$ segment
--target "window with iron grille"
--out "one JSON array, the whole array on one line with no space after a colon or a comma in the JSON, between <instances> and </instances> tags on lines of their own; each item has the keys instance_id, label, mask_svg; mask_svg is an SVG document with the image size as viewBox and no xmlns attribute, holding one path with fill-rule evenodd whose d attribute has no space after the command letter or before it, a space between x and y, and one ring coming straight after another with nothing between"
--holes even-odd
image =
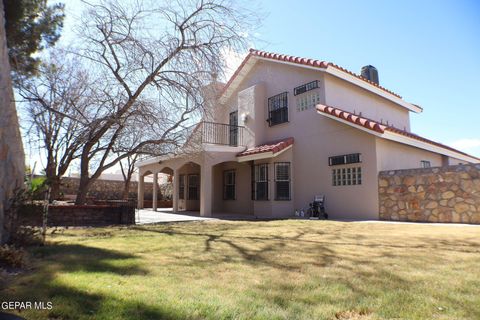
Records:
<instances>
[{"instance_id":1,"label":"window with iron grille","mask_svg":"<svg viewBox=\"0 0 480 320\"><path fill-rule=\"evenodd\" d=\"M314 89L318 88L318 80L316 80L311 82L310 82L294 88L294 94L295 96L306 92Z\"/></svg>"},{"instance_id":2,"label":"window with iron grille","mask_svg":"<svg viewBox=\"0 0 480 320\"><path fill-rule=\"evenodd\" d=\"M355 154L350 154L335 156L329 157L329 166L342 165L347 164L360 163L361 161L360 153L353 153Z\"/></svg>"},{"instance_id":3,"label":"window with iron grille","mask_svg":"<svg viewBox=\"0 0 480 320\"><path fill-rule=\"evenodd\" d=\"M190 174L192 175L188 175L188 200L199 200L199 175L197 174Z\"/></svg>"},{"instance_id":4,"label":"window with iron grille","mask_svg":"<svg viewBox=\"0 0 480 320\"><path fill-rule=\"evenodd\" d=\"M179 199L185 199L185 175L181 174L180 176L179 174Z\"/></svg>"},{"instance_id":5,"label":"window with iron grille","mask_svg":"<svg viewBox=\"0 0 480 320\"><path fill-rule=\"evenodd\" d=\"M287 97L289 92L284 92L274 96L268 99L268 121L270 126L276 125L281 123L288 122L288 101Z\"/></svg>"},{"instance_id":6,"label":"window with iron grille","mask_svg":"<svg viewBox=\"0 0 480 320\"><path fill-rule=\"evenodd\" d=\"M223 181L224 181L223 195L223 199L226 200L235 200L235 194L236 174L235 170L226 170L228 171L224 171L224 177Z\"/></svg>"},{"instance_id":7,"label":"window with iron grille","mask_svg":"<svg viewBox=\"0 0 480 320\"><path fill-rule=\"evenodd\" d=\"M424 168L430 168L431 166L431 162L426 160L421 160L421 167Z\"/></svg>"},{"instance_id":8,"label":"window with iron grille","mask_svg":"<svg viewBox=\"0 0 480 320\"><path fill-rule=\"evenodd\" d=\"M259 164L252 167L252 200L268 200L268 164Z\"/></svg>"},{"instance_id":9,"label":"window with iron grille","mask_svg":"<svg viewBox=\"0 0 480 320\"><path fill-rule=\"evenodd\" d=\"M332 186L358 185L362 185L362 171L361 167L347 167L349 168L344 168L332 169Z\"/></svg>"},{"instance_id":10,"label":"window with iron grille","mask_svg":"<svg viewBox=\"0 0 480 320\"><path fill-rule=\"evenodd\" d=\"M275 164L275 200L290 200L290 162L279 162Z\"/></svg>"}]
</instances>

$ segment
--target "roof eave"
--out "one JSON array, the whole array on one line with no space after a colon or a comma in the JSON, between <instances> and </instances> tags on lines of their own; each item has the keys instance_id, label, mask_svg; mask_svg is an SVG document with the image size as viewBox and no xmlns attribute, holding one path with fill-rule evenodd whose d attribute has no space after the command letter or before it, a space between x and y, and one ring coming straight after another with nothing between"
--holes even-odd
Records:
<instances>
[{"instance_id":1,"label":"roof eave","mask_svg":"<svg viewBox=\"0 0 480 320\"><path fill-rule=\"evenodd\" d=\"M325 72L349 82L391 101L396 104L409 110L416 113L421 113L424 109L415 104L404 101L401 97L394 94L385 89L371 83L364 79L361 79L343 70L339 67L327 62L322 62L318 65L310 65L308 64L281 60L262 56L255 54L255 50L251 49L249 53L242 62L225 86L224 89L219 98L219 102L224 105L238 86L253 67L258 60L267 61L309 69L321 72Z\"/></svg>"},{"instance_id":2,"label":"roof eave","mask_svg":"<svg viewBox=\"0 0 480 320\"><path fill-rule=\"evenodd\" d=\"M378 132L373 130L351 122L323 112L318 110L317 109L317 113L321 115L363 131L378 137L408 145L429 151L447 156L472 163L479 163L480 159L451 150L412 138L399 134L384 130L382 132Z\"/></svg>"},{"instance_id":3,"label":"roof eave","mask_svg":"<svg viewBox=\"0 0 480 320\"><path fill-rule=\"evenodd\" d=\"M293 144L291 144L276 152L272 151L269 151L257 153L246 155L241 156L237 156L237 161L239 162L243 162L255 160L259 160L264 159L277 157L279 155L292 148Z\"/></svg>"},{"instance_id":4,"label":"roof eave","mask_svg":"<svg viewBox=\"0 0 480 320\"><path fill-rule=\"evenodd\" d=\"M405 144L436 153L444 155L453 158L469 162L470 163L479 163L480 159L452 150L426 142L405 136L404 135L388 131L385 131L380 137L393 141Z\"/></svg>"}]
</instances>

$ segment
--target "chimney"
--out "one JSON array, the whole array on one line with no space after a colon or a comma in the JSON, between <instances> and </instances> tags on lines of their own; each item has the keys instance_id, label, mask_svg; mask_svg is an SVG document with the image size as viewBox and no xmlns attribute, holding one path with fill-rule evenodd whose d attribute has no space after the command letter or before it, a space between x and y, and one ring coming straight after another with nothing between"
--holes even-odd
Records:
<instances>
[{"instance_id":1,"label":"chimney","mask_svg":"<svg viewBox=\"0 0 480 320\"><path fill-rule=\"evenodd\" d=\"M378 70L373 66L372 65L368 65L361 68L361 76L377 84L379 84Z\"/></svg>"}]
</instances>

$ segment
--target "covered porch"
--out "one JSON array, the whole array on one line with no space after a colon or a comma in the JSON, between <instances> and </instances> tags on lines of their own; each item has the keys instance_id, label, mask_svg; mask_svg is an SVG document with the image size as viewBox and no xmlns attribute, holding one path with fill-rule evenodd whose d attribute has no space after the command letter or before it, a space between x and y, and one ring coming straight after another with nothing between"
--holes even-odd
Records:
<instances>
[{"instance_id":1,"label":"covered porch","mask_svg":"<svg viewBox=\"0 0 480 320\"><path fill-rule=\"evenodd\" d=\"M207 217L230 217L250 219L258 217L263 218L292 216L294 212L293 204L292 161L292 151L293 139L288 138L246 150L242 147L230 146L211 146L206 150L193 154L179 156L166 159L155 158L150 160L141 162L139 166L139 178L138 203L140 209L144 209L143 201L144 193L144 178L146 174L153 174L154 181L158 181L158 175L168 175L173 185L172 190L173 206L170 213L185 213ZM154 204L156 203L156 191L158 187L154 183ZM158 209L155 204L151 210L155 213ZM284 180L279 180L280 172Z\"/></svg>"},{"instance_id":2,"label":"covered porch","mask_svg":"<svg viewBox=\"0 0 480 320\"><path fill-rule=\"evenodd\" d=\"M242 213L251 212L250 206L239 208L225 205L223 188L224 180L223 172L228 169L241 167L241 171L245 173L245 179L242 178L242 190L241 194L247 201L249 196L248 188L249 184L249 165L236 163L234 160L238 150L227 152L203 152L194 157L181 157L149 163L143 163L139 166L138 201L138 209L145 209L145 176L153 175L153 199L152 212L159 211L163 212L197 214L203 217L209 217L213 214L228 213ZM163 180L169 180L172 184L172 197L173 207L169 210L157 207L159 178Z\"/></svg>"}]
</instances>

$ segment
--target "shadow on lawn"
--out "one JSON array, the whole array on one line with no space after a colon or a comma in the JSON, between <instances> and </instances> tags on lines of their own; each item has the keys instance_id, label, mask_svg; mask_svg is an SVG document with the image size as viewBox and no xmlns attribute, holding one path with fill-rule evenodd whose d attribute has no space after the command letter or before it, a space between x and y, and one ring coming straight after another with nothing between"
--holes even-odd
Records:
<instances>
[{"instance_id":1,"label":"shadow on lawn","mask_svg":"<svg viewBox=\"0 0 480 320\"><path fill-rule=\"evenodd\" d=\"M371 311L383 317L395 317L400 308L406 309L411 315L416 314L419 305L426 309L422 315L434 316L438 311L435 303L448 305L452 309L462 305L461 300L443 293L436 297L432 307L427 298L421 298L417 290L426 290L417 279L408 277L403 269L420 270L425 267L441 265L444 261L441 255L462 254L480 254L478 242L422 236L414 236L407 242L400 236L384 234L376 235L360 234L346 230L342 227L320 230L308 227L299 227L293 232L287 233L242 235L237 228L233 233L223 228L191 229L174 226L167 226L161 228L135 227L136 230L172 236L188 237L194 252L187 257L174 259L171 264L179 267L208 269L220 264L241 261L243 265L260 266L264 269L271 268L273 272L282 272L284 277L252 285L246 294L252 297L252 302L259 305L259 309L266 307L287 309L309 318L314 318L315 314L303 314L304 310L311 310L310 306L342 306L347 310L353 310L362 299L368 306L373 302L376 309ZM299 286L288 278L312 272L311 278ZM461 309L473 315L480 316L478 307L468 306ZM403 259L411 260L410 264L400 266L396 264ZM344 288L345 294L335 295L335 288ZM289 258L281 258L285 252L289 252ZM426 254L426 252L437 252L440 254ZM376 305L375 301L383 301ZM305 292L312 292L308 296Z\"/></svg>"},{"instance_id":2,"label":"shadow on lawn","mask_svg":"<svg viewBox=\"0 0 480 320\"><path fill-rule=\"evenodd\" d=\"M64 284L56 278L56 274L63 273L81 272L92 273L107 273L122 276L147 275L147 270L142 267L137 257L131 254L99 248L80 245L54 244L31 249L33 259L33 269L23 276L19 282L14 281L4 288L0 288L0 301L50 301L54 304L52 310L32 310L22 311L18 314L28 319L109 319L113 308L114 314L123 319L179 319L184 317L177 314L175 310L166 310L149 306L145 304L136 302L131 299L121 301L107 294L87 292ZM117 285L120 280L113 278L112 285Z\"/></svg>"}]
</instances>

